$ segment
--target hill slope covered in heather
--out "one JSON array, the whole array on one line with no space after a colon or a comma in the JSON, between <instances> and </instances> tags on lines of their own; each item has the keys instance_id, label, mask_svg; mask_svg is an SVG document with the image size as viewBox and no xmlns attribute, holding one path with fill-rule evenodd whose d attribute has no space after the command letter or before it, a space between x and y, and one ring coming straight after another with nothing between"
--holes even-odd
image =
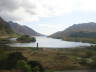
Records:
<instances>
[{"instance_id":1,"label":"hill slope covered in heather","mask_svg":"<svg viewBox=\"0 0 96 72\"><path fill-rule=\"evenodd\" d=\"M96 23L92 22L88 23L76 24L75 24L71 26L65 30L60 32L57 32L49 36L52 37L57 38L61 38L67 40L73 39L74 37L74 40L78 39L78 40L87 39L85 40L90 39L95 39L96 37ZM81 38L82 38L83 39L81 39Z\"/></svg>"}]
</instances>

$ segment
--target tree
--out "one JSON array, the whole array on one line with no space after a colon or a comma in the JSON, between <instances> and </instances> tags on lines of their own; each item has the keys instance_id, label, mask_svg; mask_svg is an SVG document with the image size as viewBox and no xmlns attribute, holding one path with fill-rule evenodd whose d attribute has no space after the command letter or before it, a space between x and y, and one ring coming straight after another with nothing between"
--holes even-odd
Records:
<instances>
[{"instance_id":1,"label":"tree","mask_svg":"<svg viewBox=\"0 0 96 72\"><path fill-rule=\"evenodd\" d=\"M17 37L17 41L22 43L31 42L36 42L36 41L35 37L31 37L27 35L24 35L20 36L18 39Z\"/></svg>"}]
</instances>

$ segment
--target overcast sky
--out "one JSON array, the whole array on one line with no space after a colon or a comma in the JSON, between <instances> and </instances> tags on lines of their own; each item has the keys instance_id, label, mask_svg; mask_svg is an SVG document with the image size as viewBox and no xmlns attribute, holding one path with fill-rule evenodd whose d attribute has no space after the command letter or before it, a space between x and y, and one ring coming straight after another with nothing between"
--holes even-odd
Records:
<instances>
[{"instance_id":1,"label":"overcast sky","mask_svg":"<svg viewBox=\"0 0 96 72\"><path fill-rule=\"evenodd\" d=\"M55 32L63 30L70 26L74 24L89 22L96 22L96 0L0 0L0 16L4 18L4 19L8 21L12 21L17 22L23 25L26 25L43 34L49 35Z\"/></svg>"}]
</instances>

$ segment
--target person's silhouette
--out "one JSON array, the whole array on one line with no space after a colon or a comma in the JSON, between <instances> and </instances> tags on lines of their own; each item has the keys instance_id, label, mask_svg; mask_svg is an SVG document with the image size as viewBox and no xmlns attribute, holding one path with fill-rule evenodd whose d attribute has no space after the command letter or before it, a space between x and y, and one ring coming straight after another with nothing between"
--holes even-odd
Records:
<instances>
[{"instance_id":1,"label":"person's silhouette","mask_svg":"<svg viewBox=\"0 0 96 72\"><path fill-rule=\"evenodd\" d=\"M37 49L39 45L37 41Z\"/></svg>"}]
</instances>

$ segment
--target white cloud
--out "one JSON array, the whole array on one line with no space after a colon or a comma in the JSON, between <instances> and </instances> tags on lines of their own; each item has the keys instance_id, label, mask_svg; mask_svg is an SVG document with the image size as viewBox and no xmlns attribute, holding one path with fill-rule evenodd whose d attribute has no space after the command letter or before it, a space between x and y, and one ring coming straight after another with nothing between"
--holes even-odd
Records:
<instances>
[{"instance_id":1,"label":"white cloud","mask_svg":"<svg viewBox=\"0 0 96 72\"><path fill-rule=\"evenodd\" d=\"M0 0L0 15L6 19L7 20L12 20L24 22L25 20L25 22L28 21L38 21L40 17L44 17L57 16L64 14L73 12L74 11L88 11L86 12L91 11L96 11L96 0Z\"/></svg>"},{"instance_id":2,"label":"white cloud","mask_svg":"<svg viewBox=\"0 0 96 72\"><path fill-rule=\"evenodd\" d=\"M96 11L96 0L79 0L80 10L85 11Z\"/></svg>"},{"instance_id":3,"label":"white cloud","mask_svg":"<svg viewBox=\"0 0 96 72\"><path fill-rule=\"evenodd\" d=\"M73 4L72 0L8 0L8 3L7 0L1 0L0 7L1 5L0 9L1 9L0 15L6 19L10 20L10 18L14 20L14 17L16 21L33 21L37 20L36 21L41 17L47 17L61 15L64 13L68 13L72 11L73 7L74 4ZM4 14L2 15L1 11L2 12L6 13L6 16L7 14L9 18L5 18ZM13 11L10 11L11 10Z\"/></svg>"}]
</instances>

